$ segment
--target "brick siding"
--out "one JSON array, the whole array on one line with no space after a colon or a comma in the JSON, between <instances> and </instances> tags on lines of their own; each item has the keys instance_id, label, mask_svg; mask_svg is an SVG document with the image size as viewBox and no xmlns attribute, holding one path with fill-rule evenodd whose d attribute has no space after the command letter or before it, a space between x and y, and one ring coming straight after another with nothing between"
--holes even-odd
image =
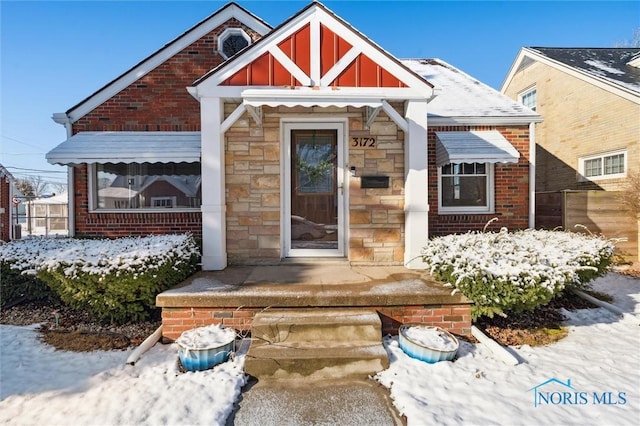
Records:
<instances>
[{"instance_id":1,"label":"brick siding","mask_svg":"<svg viewBox=\"0 0 640 426\"><path fill-rule=\"evenodd\" d=\"M527 229L529 220L529 126L500 127L461 126L451 127L434 127L428 129L428 143L429 203L430 207L429 216L429 236L438 236L456 233L462 233L472 230L482 230L490 220L497 217L498 219L486 228L492 232L505 226L508 230ZM438 191L437 168L435 160L436 150L436 137L435 132L448 131L472 131L497 130L521 153L518 163L496 164L494 176L495 187L495 212L488 214L438 214Z\"/></svg>"},{"instance_id":2,"label":"brick siding","mask_svg":"<svg viewBox=\"0 0 640 426\"><path fill-rule=\"evenodd\" d=\"M10 229L11 225L10 220L10 212L13 207L10 197L10 184L9 180L4 177L0 178L0 210L3 209L5 210L0 214L0 241L10 241Z\"/></svg>"},{"instance_id":3,"label":"brick siding","mask_svg":"<svg viewBox=\"0 0 640 426\"><path fill-rule=\"evenodd\" d=\"M627 179L608 179L583 182L578 179L578 158L627 148L627 165L630 173L640 173L640 105L628 100L597 86L539 62L535 62L515 74L505 94L513 99L517 99L519 94L535 85L537 94L537 113L544 117L544 121L536 125L536 142L538 146L536 157L536 191L541 192L546 191L596 189L615 191L624 189Z\"/></svg>"},{"instance_id":4,"label":"brick siding","mask_svg":"<svg viewBox=\"0 0 640 426\"><path fill-rule=\"evenodd\" d=\"M459 305L429 305L370 307L362 307L363 310L377 310L381 318L382 324L382 335L390 334L397 335L399 324L409 323L438 326L458 335L471 336L471 322L470 305L461 304ZM194 328L217 324L237 330L248 332L252 325L254 315L266 309L259 307L240 307L236 308L222 307L194 308L183 307L185 308L162 308L162 332L163 342L175 341L183 332Z\"/></svg>"},{"instance_id":5,"label":"brick siding","mask_svg":"<svg viewBox=\"0 0 640 426\"><path fill-rule=\"evenodd\" d=\"M198 40L72 124L74 133L89 131L200 131L200 104L184 89L224 60L217 51L217 36L228 27L241 27L256 41L260 36L233 18ZM75 211L75 235L80 236L97 236L116 237L120 236L191 232L199 239L202 233L201 211L171 213L131 212L102 213L89 211L87 165L75 167L74 188Z\"/></svg>"}]
</instances>

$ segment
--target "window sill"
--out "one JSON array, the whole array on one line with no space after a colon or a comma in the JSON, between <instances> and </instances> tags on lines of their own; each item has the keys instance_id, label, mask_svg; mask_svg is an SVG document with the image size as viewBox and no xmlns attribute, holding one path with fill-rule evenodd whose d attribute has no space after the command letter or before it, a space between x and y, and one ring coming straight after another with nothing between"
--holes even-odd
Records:
<instances>
[{"instance_id":1,"label":"window sill","mask_svg":"<svg viewBox=\"0 0 640 426\"><path fill-rule=\"evenodd\" d=\"M495 210L444 210L444 211L440 208L438 211L438 215L484 215L495 214Z\"/></svg>"}]
</instances>

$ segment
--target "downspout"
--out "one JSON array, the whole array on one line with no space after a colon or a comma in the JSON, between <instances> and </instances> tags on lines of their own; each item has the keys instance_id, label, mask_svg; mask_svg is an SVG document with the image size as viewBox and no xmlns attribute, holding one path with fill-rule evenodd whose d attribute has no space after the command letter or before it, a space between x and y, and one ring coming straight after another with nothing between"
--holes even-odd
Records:
<instances>
[{"instance_id":1,"label":"downspout","mask_svg":"<svg viewBox=\"0 0 640 426\"><path fill-rule=\"evenodd\" d=\"M74 192L75 194L74 185L74 167L68 166L67 170L68 190L68 213L67 211L68 219L68 236L71 237L75 236L75 211ZM71 120L66 113L54 113L52 117L53 121L64 126L66 131L66 135L67 139L73 136L73 133Z\"/></svg>"},{"instance_id":2,"label":"downspout","mask_svg":"<svg viewBox=\"0 0 640 426\"><path fill-rule=\"evenodd\" d=\"M536 171L536 152L535 129L535 122L531 122L529 125L529 197L529 221L528 225L530 229L535 229L535 225L536 187L535 183Z\"/></svg>"}]
</instances>

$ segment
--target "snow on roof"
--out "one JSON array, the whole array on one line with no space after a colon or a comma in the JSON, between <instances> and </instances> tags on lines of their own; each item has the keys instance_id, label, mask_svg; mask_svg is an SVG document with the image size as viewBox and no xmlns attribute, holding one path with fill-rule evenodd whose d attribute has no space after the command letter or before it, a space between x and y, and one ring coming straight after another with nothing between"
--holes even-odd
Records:
<instances>
[{"instance_id":1,"label":"snow on roof","mask_svg":"<svg viewBox=\"0 0 640 426\"><path fill-rule=\"evenodd\" d=\"M411 59L400 61L435 86L436 98L429 103L429 123L438 125L457 124L524 124L541 121L541 117L533 111L440 59Z\"/></svg>"},{"instance_id":2,"label":"snow on roof","mask_svg":"<svg viewBox=\"0 0 640 426\"><path fill-rule=\"evenodd\" d=\"M56 195L49 197L37 198L32 200L32 204L43 205L63 205L68 204L68 193L64 193Z\"/></svg>"},{"instance_id":3,"label":"snow on roof","mask_svg":"<svg viewBox=\"0 0 640 426\"><path fill-rule=\"evenodd\" d=\"M610 83L620 86L640 94L640 69L633 65L640 57L640 48L559 48L531 47L527 49L532 51L589 75L605 80Z\"/></svg>"}]
</instances>

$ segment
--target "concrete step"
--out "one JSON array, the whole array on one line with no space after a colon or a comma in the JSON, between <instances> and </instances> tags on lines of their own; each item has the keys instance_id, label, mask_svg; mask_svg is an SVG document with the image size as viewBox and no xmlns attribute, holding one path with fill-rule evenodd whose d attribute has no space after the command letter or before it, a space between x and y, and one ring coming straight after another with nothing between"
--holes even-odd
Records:
<instances>
[{"instance_id":1,"label":"concrete step","mask_svg":"<svg viewBox=\"0 0 640 426\"><path fill-rule=\"evenodd\" d=\"M382 344L381 322L377 312L352 309L333 309L312 308L304 309L269 310L256 315L252 328L252 342L245 360L245 373L260 379L267 378L280 379L313 378L318 379L356 377L366 377L388 368L389 364L388 356Z\"/></svg>"},{"instance_id":2,"label":"concrete step","mask_svg":"<svg viewBox=\"0 0 640 426\"><path fill-rule=\"evenodd\" d=\"M379 316L376 311L364 311L360 309L333 309L312 308L308 309L274 310L268 310L255 315L252 327L252 338L271 343L295 343L320 341L348 343L354 341L362 341L379 342L381 338L381 324Z\"/></svg>"}]
</instances>

